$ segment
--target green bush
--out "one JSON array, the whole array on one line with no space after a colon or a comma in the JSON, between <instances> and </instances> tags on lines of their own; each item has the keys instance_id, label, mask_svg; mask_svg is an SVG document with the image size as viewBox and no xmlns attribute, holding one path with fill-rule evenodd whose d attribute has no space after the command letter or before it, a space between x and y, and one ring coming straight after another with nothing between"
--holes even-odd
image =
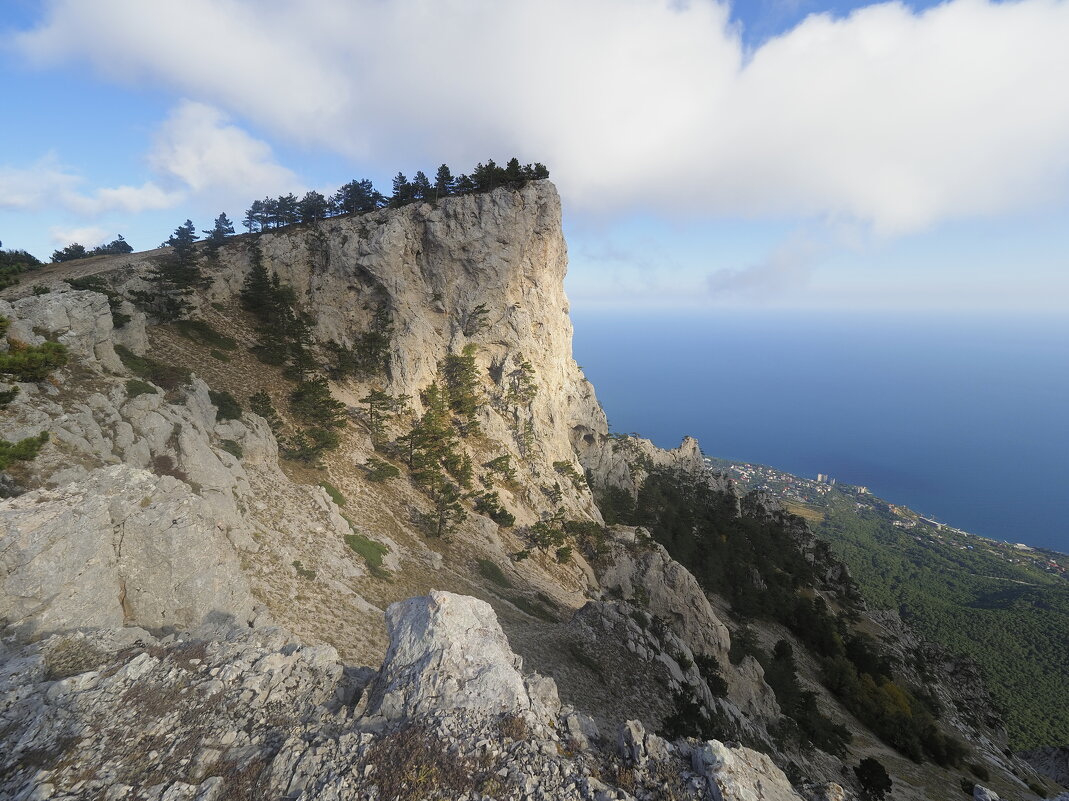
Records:
<instances>
[{"instance_id":1,"label":"green bush","mask_svg":"<svg viewBox=\"0 0 1069 801\"><path fill-rule=\"evenodd\" d=\"M219 391L209 390L209 396L212 402L217 408L217 419L222 420L229 420L240 419L242 412L242 408L235 398L228 391Z\"/></svg>"},{"instance_id":2,"label":"green bush","mask_svg":"<svg viewBox=\"0 0 1069 801\"><path fill-rule=\"evenodd\" d=\"M151 384L139 379L135 378L127 380L126 384L127 396L131 399L143 394L157 394L157 388Z\"/></svg>"},{"instance_id":3,"label":"green bush","mask_svg":"<svg viewBox=\"0 0 1069 801\"><path fill-rule=\"evenodd\" d=\"M13 443L6 440L0 439L0 470L6 470L13 461L29 461L36 457L43 445L49 440L48 432L42 432L38 435L25 438Z\"/></svg>"},{"instance_id":4,"label":"green bush","mask_svg":"<svg viewBox=\"0 0 1069 801\"><path fill-rule=\"evenodd\" d=\"M332 430L316 427L311 427L297 430L280 448L282 455L286 458L311 464L316 464L323 452L338 447L340 439L337 433Z\"/></svg>"},{"instance_id":5,"label":"green bush","mask_svg":"<svg viewBox=\"0 0 1069 801\"><path fill-rule=\"evenodd\" d=\"M14 385L11 389L0 391L0 408L6 407L17 395L19 391L19 387Z\"/></svg>"},{"instance_id":6,"label":"green bush","mask_svg":"<svg viewBox=\"0 0 1069 801\"><path fill-rule=\"evenodd\" d=\"M226 363L230 361L230 357L226 354L218 349L211 349L208 354L213 358L219 361Z\"/></svg>"},{"instance_id":7,"label":"green bush","mask_svg":"<svg viewBox=\"0 0 1069 801\"><path fill-rule=\"evenodd\" d=\"M337 506L342 507L346 505L346 500L343 494L338 489L328 482L322 481L319 485L324 489Z\"/></svg>"},{"instance_id":8,"label":"green bush","mask_svg":"<svg viewBox=\"0 0 1069 801\"><path fill-rule=\"evenodd\" d=\"M187 338L200 344L225 351L237 350L238 344L234 339L219 332L206 322L202 320L192 319L177 320L173 323L177 331Z\"/></svg>"},{"instance_id":9,"label":"green bush","mask_svg":"<svg viewBox=\"0 0 1069 801\"><path fill-rule=\"evenodd\" d=\"M294 415L303 422L321 428L337 428L345 425L345 405L332 397L328 383L324 378L320 377L301 382L290 394L290 407Z\"/></svg>"},{"instance_id":10,"label":"green bush","mask_svg":"<svg viewBox=\"0 0 1069 801\"><path fill-rule=\"evenodd\" d=\"M243 450L240 445L240 444L233 440L227 439L220 440L220 448L239 459L243 458Z\"/></svg>"},{"instance_id":11,"label":"green bush","mask_svg":"<svg viewBox=\"0 0 1069 801\"><path fill-rule=\"evenodd\" d=\"M400 476L400 470L395 466L384 460L374 457L370 457L365 466L367 471L366 478L371 481L377 482L381 482Z\"/></svg>"},{"instance_id":12,"label":"green bush","mask_svg":"<svg viewBox=\"0 0 1069 801\"><path fill-rule=\"evenodd\" d=\"M388 547L365 536L357 530L350 520L349 522L352 533L345 535L345 541L348 547L364 559L372 575L379 578L385 578L389 576L389 572L382 568L383 559L389 551Z\"/></svg>"},{"instance_id":13,"label":"green bush","mask_svg":"<svg viewBox=\"0 0 1069 801\"><path fill-rule=\"evenodd\" d=\"M8 340L9 348L7 352L0 354L0 373L12 375L16 381L29 382L40 381L48 377L54 370L67 364L68 354L65 346L55 342L45 342L38 346L31 346L16 340Z\"/></svg>"},{"instance_id":14,"label":"green bush","mask_svg":"<svg viewBox=\"0 0 1069 801\"><path fill-rule=\"evenodd\" d=\"M145 356L138 356L124 346L116 345L115 350L126 368L131 371L134 375L147 380L168 391L174 390L189 383L191 379L191 371L187 368L164 364Z\"/></svg>"},{"instance_id":15,"label":"green bush","mask_svg":"<svg viewBox=\"0 0 1069 801\"><path fill-rule=\"evenodd\" d=\"M499 586L505 588L510 588L513 586L499 566L493 561L486 559L478 559L477 562L480 574Z\"/></svg>"}]
</instances>

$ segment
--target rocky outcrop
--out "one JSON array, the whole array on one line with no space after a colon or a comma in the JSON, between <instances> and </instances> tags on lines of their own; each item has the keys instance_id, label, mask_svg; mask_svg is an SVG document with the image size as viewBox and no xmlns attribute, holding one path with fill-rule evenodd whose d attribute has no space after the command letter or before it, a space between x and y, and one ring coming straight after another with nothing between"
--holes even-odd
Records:
<instances>
[{"instance_id":1,"label":"rocky outcrop","mask_svg":"<svg viewBox=\"0 0 1069 801\"><path fill-rule=\"evenodd\" d=\"M368 692L367 715L392 720L414 720L435 711L470 710L486 715L532 711L540 720L553 720L561 708L553 681L536 675L526 678L521 674L522 660L513 653L490 605L479 600L446 592L432 591L429 595L394 604L387 609L386 619L391 642L383 666Z\"/></svg>"},{"instance_id":2,"label":"rocky outcrop","mask_svg":"<svg viewBox=\"0 0 1069 801\"><path fill-rule=\"evenodd\" d=\"M134 625L150 629L192 629L211 616L228 616L238 623L249 626L256 617L255 604L239 563L212 506L179 480L122 465L95 470L83 481L27 493L0 506L0 619L6 621L5 635L16 634L23 638L72 628Z\"/></svg>"},{"instance_id":3,"label":"rocky outcrop","mask_svg":"<svg viewBox=\"0 0 1069 801\"><path fill-rule=\"evenodd\" d=\"M0 609L4 636L36 637L80 627L134 625L157 631L192 628L208 617L226 616L245 625L262 615L240 556L262 549L261 542L277 543L283 565L290 565L297 532L316 527L329 535L342 555L333 570L343 579L367 572L344 555L343 537L352 530L320 488L295 485L278 469L278 444L264 420L247 413L239 419L220 419L206 384L195 377L168 390L144 381L132 382L113 348L112 316L105 296L93 292L58 290L8 303L0 301L0 314L10 319L9 336L33 344L49 338L67 345L70 364L55 374L56 380L22 384L0 418L0 437L11 442L46 432L50 438L34 461L19 464L18 483L40 489L0 502ZM356 609L374 609L348 590ZM278 575L269 577L273 588L281 582ZM282 528L286 537L267 538Z\"/></svg>"},{"instance_id":4,"label":"rocky outcrop","mask_svg":"<svg viewBox=\"0 0 1069 801\"><path fill-rule=\"evenodd\" d=\"M1069 787L1069 746L1049 746L1018 752L1017 755L1026 761L1040 774L1049 778L1064 787Z\"/></svg>"},{"instance_id":5,"label":"rocky outcrop","mask_svg":"<svg viewBox=\"0 0 1069 801\"><path fill-rule=\"evenodd\" d=\"M572 711L547 702L553 693L523 678L488 606L472 598L436 592L390 608L391 654L366 691L369 671L343 668L330 646L303 647L278 628L239 630L208 625L180 638L157 639L139 628L52 637L7 654L0 668L0 799L83 798L212 801L235 798L296 798L335 801L354 798L492 798L567 801L607 801L617 798L743 801L796 800L781 772L763 754L713 741L669 743L630 720L601 751ZM480 652L463 651L474 645L486 646Z\"/></svg>"},{"instance_id":6,"label":"rocky outcrop","mask_svg":"<svg viewBox=\"0 0 1069 801\"><path fill-rule=\"evenodd\" d=\"M668 622L695 654L706 654L726 662L730 639L727 627L719 620L694 576L670 557L661 545L647 540L642 547L636 547L638 538L645 535L640 531L622 529L615 532L611 555L598 572L599 581L607 592L628 599L639 599L645 611Z\"/></svg>"},{"instance_id":7,"label":"rocky outcrop","mask_svg":"<svg viewBox=\"0 0 1069 801\"><path fill-rule=\"evenodd\" d=\"M692 751L692 763L695 771L707 778L711 801L798 801L802 798L794 789L783 773L767 755L739 746L732 747L713 739Z\"/></svg>"}]
</instances>

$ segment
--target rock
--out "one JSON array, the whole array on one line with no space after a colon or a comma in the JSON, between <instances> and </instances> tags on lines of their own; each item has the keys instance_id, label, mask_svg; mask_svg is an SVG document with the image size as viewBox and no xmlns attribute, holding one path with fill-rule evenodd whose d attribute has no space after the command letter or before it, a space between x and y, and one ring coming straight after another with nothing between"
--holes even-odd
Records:
<instances>
[{"instance_id":1,"label":"rock","mask_svg":"<svg viewBox=\"0 0 1069 801\"><path fill-rule=\"evenodd\" d=\"M705 778L712 801L798 801L802 798L794 789L784 774L767 755L739 746L732 747L716 740L710 740L692 751L692 769Z\"/></svg>"},{"instance_id":2,"label":"rock","mask_svg":"<svg viewBox=\"0 0 1069 801\"><path fill-rule=\"evenodd\" d=\"M1023 751L1016 754L1032 766L1037 772L1063 786L1069 787L1069 746L1054 747L1052 746Z\"/></svg>"},{"instance_id":3,"label":"rock","mask_svg":"<svg viewBox=\"0 0 1069 801\"><path fill-rule=\"evenodd\" d=\"M978 784L973 787L973 797L974 801L1000 801L1000 796L992 790L988 789Z\"/></svg>"},{"instance_id":4,"label":"rock","mask_svg":"<svg viewBox=\"0 0 1069 801\"><path fill-rule=\"evenodd\" d=\"M0 619L7 621L7 633L33 637L70 628L132 625L149 629L192 628L210 616L229 617L235 624L247 625L255 616L253 599L233 548L217 526L215 511L180 481L121 465L93 471L83 482L51 490L37 490L0 504Z\"/></svg>"},{"instance_id":5,"label":"rock","mask_svg":"<svg viewBox=\"0 0 1069 801\"><path fill-rule=\"evenodd\" d=\"M391 720L412 719L445 710L466 709L486 714L514 713L531 710L537 713L555 715L559 708L552 680L541 677L531 685L537 689L533 698L520 672L521 660L512 651L492 608L483 601L442 591L433 591L428 595L393 604L385 611L390 644L382 669L368 690L367 714Z\"/></svg>"}]
</instances>

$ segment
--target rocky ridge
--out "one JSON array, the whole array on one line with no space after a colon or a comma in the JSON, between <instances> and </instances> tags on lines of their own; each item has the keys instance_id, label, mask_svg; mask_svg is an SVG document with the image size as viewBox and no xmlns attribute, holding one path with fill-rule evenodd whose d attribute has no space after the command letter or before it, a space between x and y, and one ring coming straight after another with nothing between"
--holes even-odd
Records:
<instances>
[{"instance_id":1,"label":"rocky ridge","mask_svg":"<svg viewBox=\"0 0 1069 801\"><path fill-rule=\"evenodd\" d=\"M270 790L288 798L394 797L374 766L421 754L401 779L418 788L430 776L455 797L564 798L774 798L797 796L777 767L751 749L714 742L667 742L654 734L681 693L722 717L730 736L775 755L782 765L808 759L806 797L851 797L825 783L852 779L843 761L782 749L774 735L781 711L756 659L728 660L731 635L715 598L640 529L612 528L598 553L561 562L539 552L517 562L526 526L559 512L579 522L603 522L588 483L567 478L567 464L592 481L636 493L650 469L669 468L704 476L741 515L784 516L759 498L740 499L725 479L705 476L696 441L665 452L638 438L610 436L592 389L571 357L559 201L548 181L528 186L233 239L209 265L214 285L194 298L200 316L227 325L243 346L254 343L234 298L256 249L314 314L316 339L351 345L381 307L394 319L389 370L380 386L417 400L445 356L474 344L485 402L478 411L482 438L463 444L475 463L506 453L516 467L516 480L495 486L518 523L510 530L475 512L444 542L426 538L414 522L428 501L404 482L370 485L360 465L375 453L358 401L372 384L351 379L331 387L350 409L343 445L317 471L280 461L276 435L252 412L224 420L208 386L243 397L262 388L285 408L284 377L236 352L224 363L125 303L130 322L116 329L105 296L53 282L45 295L8 290L0 307L15 341L63 341L75 358L49 382L26 383L0 417L0 435L9 441L47 431L52 437L36 459L11 470L13 496L0 506L0 613L6 645L3 737L12 751L2 770L21 781L20 797L219 798ZM93 268L120 294L143 289L159 251L97 261ZM167 386L138 386L117 346L173 364L196 364L196 374ZM444 743L452 761L485 783L462 788L436 769ZM509 392L511 376L527 364L538 390L520 403ZM699 656L717 660L728 691L721 696L695 666ZM377 571L346 542L357 534L381 546ZM826 557L802 524L795 539L812 563ZM899 798L924 798L918 784L895 783ZM111 729L107 710L123 703L131 709ZM829 568L829 593L850 583ZM149 753L150 773L131 763ZM860 750L887 758L879 744Z\"/></svg>"}]
</instances>

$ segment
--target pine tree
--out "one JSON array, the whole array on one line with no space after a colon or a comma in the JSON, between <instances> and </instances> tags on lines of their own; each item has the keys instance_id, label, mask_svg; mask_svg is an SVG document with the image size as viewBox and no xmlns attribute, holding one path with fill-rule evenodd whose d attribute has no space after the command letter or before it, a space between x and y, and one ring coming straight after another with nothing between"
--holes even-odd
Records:
<instances>
[{"instance_id":1,"label":"pine tree","mask_svg":"<svg viewBox=\"0 0 1069 801\"><path fill-rule=\"evenodd\" d=\"M250 239L249 250L249 255L251 267L249 272L246 276L240 294L241 302L244 308L254 314L260 322L265 322L271 306L272 296L271 279L265 267L258 239Z\"/></svg>"},{"instance_id":2,"label":"pine tree","mask_svg":"<svg viewBox=\"0 0 1069 801\"><path fill-rule=\"evenodd\" d=\"M448 196L453 193L455 181L448 166L444 163L437 169L434 185L434 195L435 199Z\"/></svg>"},{"instance_id":3,"label":"pine tree","mask_svg":"<svg viewBox=\"0 0 1069 801\"><path fill-rule=\"evenodd\" d=\"M412 183L412 196L414 200L429 200L433 199L433 191L428 177L421 171L418 170Z\"/></svg>"},{"instance_id":4,"label":"pine tree","mask_svg":"<svg viewBox=\"0 0 1069 801\"><path fill-rule=\"evenodd\" d=\"M323 219L327 217L330 208L330 204L326 197L316 191L312 190L307 192L299 203L299 213L301 222L308 223Z\"/></svg>"},{"instance_id":5,"label":"pine tree","mask_svg":"<svg viewBox=\"0 0 1069 801\"><path fill-rule=\"evenodd\" d=\"M209 252L212 256L216 255L224 240L235 233L234 225L229 219L224 211L215 220L213 229L201 231L206 235L205 239Z\"/></svg>"},{"instance_id":6,"label":"pine tree","mask_svg":"<svg viewBox=\"0 0 1069 801\"><path fill-rule=\"evenodd\" d=\"M442 372L448 391L450 409L464 418L463 431L465 435L479 432L479 425L476 416L481 404L478 371L475 361L476 345L467 344L460 355L449 354L442 363Z\"/></svg>"},{"instance_id":7,"label":"pine tree","mask_svg":"<svg viewBox=\"0 0 1069 801\"><path fill-rule=\"evenodd\" d=\"M196 241L199 238L191 220L187 219L185 223L179 226L164 244L172 248L172 253L158 264L152 275L152 280L155 285L155 295L140 294L142 298L150 301L158 315L163 319L171 320L179 318L189 310L188 296L197 288L205 285L205 279L197 264Z\"/></svg>"},{"instance_id":8,"label":"pine tree","mask_svg":"<svg viewBox=\"0 0 1069 801\"><path fill-rule=\"evenodd\" d=\"M390 207L396 208L412 202L415 198L416 188L406 177L403 173L399 172L393 179L393 194L389 202Z\"/></svg>"}]
</instances>

